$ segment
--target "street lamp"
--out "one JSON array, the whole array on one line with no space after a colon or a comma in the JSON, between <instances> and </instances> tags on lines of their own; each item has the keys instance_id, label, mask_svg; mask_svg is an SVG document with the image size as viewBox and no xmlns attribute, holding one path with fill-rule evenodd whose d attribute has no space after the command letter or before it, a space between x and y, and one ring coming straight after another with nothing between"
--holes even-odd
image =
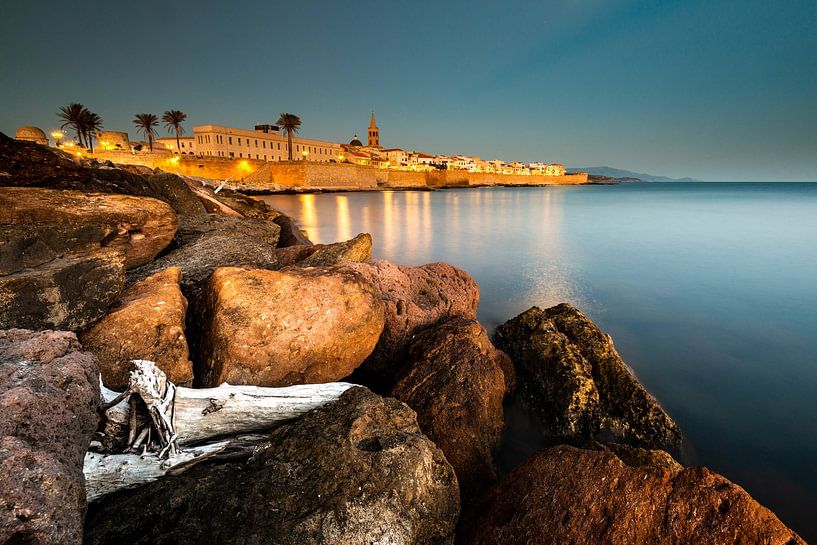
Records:
<instances>
[{"instance_id":1,"label":"street lamp","mask_svg":"<svg viewBox=\"0 0 817 545\"><path fill-rule=\"evenodd\" d=\"M56 147L60 147L60 143L62 139L64 136L64 131L60 130L53 130L51 133L52 139L53 137L56 141Z\"/></svg>"},{"instance_id":2,"label":"street lamp","mask_svg":"<svg viewBox=\"0 0 817 545\"><path fill-rule=\"evenodd\" d=\"M309 152L305 150L302 153L303 157L303 161L304 159L306 162Z\"/></svg>"}]
</instances>

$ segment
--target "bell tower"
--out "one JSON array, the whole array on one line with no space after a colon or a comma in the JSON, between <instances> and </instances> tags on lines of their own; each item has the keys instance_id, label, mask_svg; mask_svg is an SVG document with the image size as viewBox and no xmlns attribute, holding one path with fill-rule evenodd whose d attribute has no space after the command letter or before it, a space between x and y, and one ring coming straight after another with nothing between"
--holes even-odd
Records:
<instances>
[{"instance_id":1,"label":"bell tower","mask_svg":"<svg viewBox=\"0 0 817 545\"><path fill-rule=\"evenodd\" d=\"M379 129L376 123L374 113L372 112L370 123L368 129L368 147L379 147Z\"/></svg>"}]
</instances>

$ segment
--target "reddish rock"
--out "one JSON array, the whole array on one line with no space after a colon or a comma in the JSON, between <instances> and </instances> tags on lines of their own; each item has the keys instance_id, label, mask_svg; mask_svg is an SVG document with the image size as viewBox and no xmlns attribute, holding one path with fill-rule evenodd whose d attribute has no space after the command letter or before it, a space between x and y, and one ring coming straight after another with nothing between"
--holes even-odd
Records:
<instances>
[{"instance_id":1,"label":"reddish rock","mask_svg":"<svg viewBox=\"0 0 817 545\"><path fill-rule=\"evenodd\" d=\"M80 336L83 347L97 358L104 383L108 388L123 392L128 386L129 361L136 359L143 359L155 362L171 381L178 385L191 386L193 381L192 363L188 360L188 347L184 331L187 302L180 289L181 269L175 267L164 270L128 288L114 309Z\"/></svg>"},{"instance_id":2,"label":"reddish rock","mask_svg":"<svg viewBox=\"0 0 817 545\"><path fill-rule=\"evenodd\" d=\"M35 267L0 277L0 329L14 328L79 330L86 327L103 316L120 295L124 282L124 256L120 251L104 247L90 253L66 255Z\"/></svg>"},{"instance_id":3,"label":"reddish rock","mask_svg":"<svg viewBox=\"0 0 817 545\"><path fill-rule=\"evenodd\" d=\"M382 303L377 289L359 275L350 270L289 268L281 271L255 270L228 267L217 269L209 281L203 312L201 381L203 386L216 386L222 382L275 386L334 381L348 376L372 351L383 329L384 320Z\"/></svg>"},{"instance_id":4,"label":"reddish rock","mask_svg":"<svg viewBox=\"0 0 817 545\"><path fill-rule=\"evenodd\" d=\"M293 422L274 429L267 444L260 447L247 464L201 464L180 475L167 477L135 490L113 494L91 506L86 526L85 545L143 545L162 543L214 545L265 544L288 545L320 544L325 545L442 545L451 543L460 509L455 474L440 450L419 430L413 411L395 399L378 397L364 388L351 388L339 400L312 411Z\"/></svg>"},{"instance_id":5,"label":"reddish rock","mask_svg":"<svg viewBox=\"0 0 817 545\"><path fill-rule=\"evenodd\" d=\"M523 399L539 414L548 433L555 436L606 439L611 438L638 446L674 450L680 446L682 435L677 425L638 381L618 354L609 335L604 334L583 314L569 305L563 304L544 310L534 307L497 328L495 340L498 346L508 353L516 365Z\"/></svg>"},{"instance_id":6,"label":"reddish rock","mask_svg":"<svg viewBox=\"0 0 817 545\"><path fill-rule=\"evenodd\" d=\"M99 401L98 371L94 357L81 351L74 333L49 331L40 332L12 329L0 331L0 464L0 543L53 544L81 544L86 501L82 469L84 456L97 425L96 411Z\"/></svg>"},{"instance_id":7,"label":"reddish rock","mask_svg":"<svg viewBox=\"0 0 817 545\"><path fill-rule=\"evenodd\" d=\"M85 194L78 191L65 191L35 188L0 187L0 226L26 226L30 231L24 239L13 241L21 253L44 255L40 263L23 260L19 266L34 266L70 252L82 252L101 247L116 249L125 254L125 268L131 268L149 262L170 243L176 231L177 219L173 209L164 202L152 198L105 194ZM20 268L3 265L0 269L13 273ZM25 248L24 240L30 241L30 246Z\"/></svg>"},{"instance_id":8,"label":"reddish rock","mask_svg":"<svg viewBox=\"0 0 817 545\"><path fill-rule=\"evenodd\" d=\"M784 545L805 545L804 541L786 526L771 512L756 502L740 487L705 468L689 468L679 471L649 466L629 467L612 453L577 449L566 445L543 450L516 468L486 494L460 521L457 541L460 545L597 543L670 545L755 544Z\"/></svg>"},{"instance_id":9,"label":"reddish rock","mask_svg":"<svg viewBox=\"0 0 817 545\"><path fill-rule=\"evenodd\" d=\"M506 392L506 384L503 367L510 365L508 356L493 347L485 330L476 321L454 317L417 335L410 346L407 369L392 391L392 396L404 402L417 412L418 423L423 432L442 449L457 475L463 505L469 504L482 489L496 481L497 475L491 452L498 445L504 425L503 402Z\"/></svg>"},{"instance_id":10,"label":"reddish rock","mask_svg":"<svg viewBox=\"0 0 817 545\"><path fill-rule=\"evenodd\" d=\"M361 274L379 289L385 308L386 321L384 330L374 352L356 372L356 378L363 383L380 391L389 391L404 366L411 338L423 329L449 318L458 317L475 320L479 299L479 287L469 274L447 263L433 263L415 267L401 266L377 259L371 263L348 263L343 266Z\"/></svg>"}]
</instances>

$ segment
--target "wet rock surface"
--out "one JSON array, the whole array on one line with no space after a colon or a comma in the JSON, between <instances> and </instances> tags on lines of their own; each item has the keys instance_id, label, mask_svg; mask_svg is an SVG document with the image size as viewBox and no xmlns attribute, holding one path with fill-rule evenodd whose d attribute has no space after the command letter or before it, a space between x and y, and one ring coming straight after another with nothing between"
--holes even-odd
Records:
<instances>
[{"instance_id":1,"label":"wet rock surface","mask_svg":"<svg viewBox=\"0 0 817 545\"><path fill-rule=\"evenodd\" d=\"M115 494L90 507L85 533L86 545L119 544L229 544L268 543L299 545L306 543L424 545L451 543L459 509L455 474L440 450L420 432L412 410L394 399L381 398L362 388L352 388L338 400L273 431L268 443L258 450L248 463L198 466L177 477L167 477L135 491Z\"/></svg>"},{"instance_id":2,"label":"wet rock surface","mask_svg":"<svg viewBox=\"0 0 817 545\"><path fill-rule=\"evenodd\" d=\"M35 266L66 253L103 247L119 250L125 255L125 267L130 268L147 263L168 245L175 234L177 223L176 215L170 206L156 199L123 195L95 194L35 188L8 188L0 188L0 229L4 229L3 242L14 245L23 257L16 266L2 265L0 269L11 273L23 266ZM5 232L4 226L22 226L27 230L20 232L21 238L11 236L12 231ZM33 259L36 254L42 258Z\"/></svg>"},{"instance_id":3,"label":"wet rock surface","mask_svg":"<svg viewBox=\"0 0 817 545\"><path fill-rule=\"evenodd\" d=\"M489 490L475 507L462 517L456 541L460 545L597 543L638 544L736 544L805 545L804 541L738 486L705 468L689 468L679 471L649 466L629 467L612 453L577 449L569 446L559 446L542 451L513 470L497 485Z\"/></svg>"},{"instance_id":4,"label":"wet rock surface","mask_svg":"<svg viewBox=\"0 0 817 545\"><path fill-rule=\"evenodd\" d=\"M167 379L180 386L191 386L193 381L192 363L188 359L188 347L184 331L187 303L180 289L181 270L177 268L168 268L128 288L111 311L80 336L83 347L97 358L104 385L117 391L124 391L128 385L129 361L140 359L152 361L166 374Z\"/></svg>"},{"instance_id":5,"label":"wet rock surface","mask_svg":"<svg viewBox=\"0 0 817 545\"><path fill-rule=\"evenodd\" d=\"M547 432L554 436L609 439L647 448L674 450L679 448L682 438L679 428L634 376L615 349L611 338L602 332L578 310L565 303L545 310L534 307L497 328L495 340L498 346L509 354L518 369L520 394L541 418Z\"/></svg>"},{"instance_id":6,"label":"wet rock surface","mask_svg":"<svg viewBox=\"0 0 817 545\"><path fill-rule=\"evenodd\" d=\"M0 329L23 328L38 330L49 329L78 330L86 327L103 316L119 296L124 284L124 255L116 250L105 248L88 253L67 255L36 267L0 277Z\"/></svg>"},{"instance_id":7,"label":"wet rock surface","mask_svg":"<svg viewBox=\"0 0 817 545\"><path fill-rule=\"evenodd\" d=\"M211 277L205 298L201 355L201 385L215 386L223 382L275 386L333 381L347 376L371 353L383 329L384 317L379 291L359 274L346 270L316 268L310 269L290 268L279 271L220 268Z\"/></svg>"},{"instance_id":8,"label":"wet rock surface","mask_svg":"<svg viewBox=\"0 0 817 545\"><path fill-rule=\"evenodd\" d=\"M405 364L411 338L420 331L448 318L457 317L475 320L479 300L479 288L473 278L465 272L447 263L433 263L415 267L401 266L375 259L372 263L348 263L343 266L361 274L379 289L385 308L385 328L372 355L360 366L355 374L356 380L379 391L389 391Z\"/></svg>"},{"instance_id":9,"label":"wet rock surface","mask_svg":"<svg viewBox=\"0 0 817 545\"><path fill-rule=\"evenodd\" d=\"M509 364L508 357L492 345L484 328L474 321L461 318L453 318L417 335L410 346L407 369L390 394L407 404L417 412L418 423L425 434L440 447L457 474L463 506L470 503L482 489L496 481L497 474L491 453L498 443L504 426L503 401L507 391L503 368Z\"/></svg>"},{"instance_id":10,"label":"wet rock surface","mask_svg":"<svg viewBox=\"0 0 817 545\"><path fill-rule=\"evenodd\" d=\"M82 467L84 456L97 425L96 409L99 402L97 364L92 356L81 351L74 333L52 331L36 332L18 329L0 331L0 475L0 543L53 544L80 544L82 540L82 527L86 504Z\"/></svg>"}]
</instances>

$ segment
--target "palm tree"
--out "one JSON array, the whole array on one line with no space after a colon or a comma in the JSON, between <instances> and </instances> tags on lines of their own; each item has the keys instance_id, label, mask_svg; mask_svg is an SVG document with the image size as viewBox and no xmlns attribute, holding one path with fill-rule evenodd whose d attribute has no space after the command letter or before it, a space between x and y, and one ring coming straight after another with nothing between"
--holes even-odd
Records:
<instances>
[{"instance_id":1,"label":"palm tree","mask_svg":"<svg viewBox=\"0 0 817 545\"><path fill-rule=\"evenodd\" d=\"M57 115L64 122L60 125L62 129L69 128L73 129L76 133L79 146L84 146L85 144L83 140L83 120L84 112L88 110L81 103L71 103L67 106L60 107Z\"/></svg>"},{"instance_id":2,"label":"palm tree","mask_svg":"<svg viewBox=\"0 0 817 545\"><path fill-rule=\"evenodd\" d=\"M81 122L81 126L85 136L86 142L91 153L93 153L93 142L94 134L103 127L103 119L97 114L92 112L86 108L82 111Z\"/></svg>"},{"instance_id":3,"label":"palm tree","mask_svg":"<svg viewBox=\"0 0 817 545\"><path fill-rule=\"evenodd\" d=\"M300 129L301 125L301 119L296 115L289 113L281 113L276 123L287 133L288 141L288 158L291 162L293 160L292 135Z\"/></svg>"},{"instance_id":4,"label":"palm tree","mask_svg":"<svg viewBox=\"0 0 817 545\"><path fill-rule=\"evenodd\" d=\"M185 133L182 123L186 122L187 115L181 111L175 110L170 110L163 113L162 120L165 124L165 127L170 133L171 129L175 132L177 144L176 148L179 154L181 153L179 136Z\"/></svg>"},{"instance_id":5,"label":"palm tree","mask_svg":"<svg viewBox=\"0 0 817 545\"><path fill-rule=\"evenodd\" d=\"M152 146L154 137L157 136L157 132L155 128L159 125L158 117L154 114L143 113L141 114L136 114L133 122L136 127L138 132L142 132L148 141L150 151L152 152Z\"/></svg>"}]
</instances>

